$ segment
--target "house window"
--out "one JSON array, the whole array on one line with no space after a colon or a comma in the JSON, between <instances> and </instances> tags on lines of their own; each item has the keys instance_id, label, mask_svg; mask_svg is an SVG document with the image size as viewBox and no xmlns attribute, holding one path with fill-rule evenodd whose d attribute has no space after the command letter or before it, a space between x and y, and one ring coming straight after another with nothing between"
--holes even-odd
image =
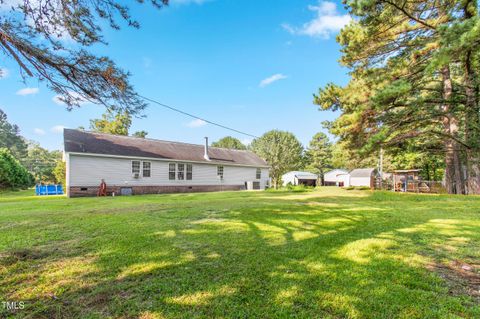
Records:
<instances>
[{"instance_id":1,"label":"house window","mask_svg":"<svg viewBox=\"0 0 480 319\"><path fill-rule=\"evenodd\" d=\"M256 179L261 179L261 170L262 169L258 168L256 170Z\"/></svg>"},{"instance_id":2,"label":"house window","mask_svg":"<svg viewBox=\"0 0 480 319\"><path fill-rule=\"evenodd\" d=\"M170 163L169 166L169 180L175 180L176 172L176 164L172 163Z\"/></svg>"},{"instance_id":3,"label":"house window","mask_svg":"<svg viewBox=\"0 0 480 319\"><path fill-rule=\"evenodd\" d=\"M144 162L142 163L143 165L143 177L151 177L151 162Z\"/></svg>"},{"instance_id":4,"label":"house window","mask_svg":"<svg viewBox=\"0 0 480 319\"><path fill-rule=\"evenodd\" d=\"M188 180L192 180L193 174L193 169L192 164L186 164L186 179Z\"/></svg>"},{"instance_id":5,"label":"house window","mask_svg":"<svg viewBox=\"0 0 480 319\"><path fill-rule=\"evenodd\" d=\"M178 167L178 180L184 180L185 178L185 164L182 163L181 165L179 162Z\"/></svg>"},{"instance_id":6,"label":"house window","mask_svg":"<svg viewBox=\"0 0 480 319\"><path fill-rule=\"evenodd\" d=\"M221 179L223 179L224 175L224 167L222 166L217 166L217 176Z\"/></svg>"},{"instance_id":7,"label":"house window","mask_svg":"<svg viewBox=\"0 0 480 319\"><path fill-rule=\"evenodd\" d=\"M140 172L140 161L132 161L132 174L139 174Z\"/></svg>"}]
</instances>

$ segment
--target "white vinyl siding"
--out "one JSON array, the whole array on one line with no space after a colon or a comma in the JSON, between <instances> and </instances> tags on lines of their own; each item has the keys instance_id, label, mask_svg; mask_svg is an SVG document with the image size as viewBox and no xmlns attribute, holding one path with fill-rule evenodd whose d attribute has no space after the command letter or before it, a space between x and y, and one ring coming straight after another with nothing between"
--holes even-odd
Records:
<instances>
[{"instance_id":1,"label":"white vinyl siding","mask_svg":"<svg viewBox=\"0 0 480 319\"><path fill-rule=\"evenodd\" d=\"M87 155L83 155L69 154L69 160L67 169L69 178L69 186L99 186L101 179L105 179L106 185L129 186L160 186L183 185L243 185L247 181L256 181L256 167L233 166L223 165L223 179L217 178L218 168L216 163L184 163L184 168L185 180L177 181L178 164L183 162L149 160L151 177L145 178L141 176L137 179L132 176L132 160L128 159ZM268 182L268 169L262 167L260 184L262 190ZM192 179L189 179L189 165L191 165ZM171 181L172 174L174 178Z\"/></svg>"},{"instance_id":2,"label":"white vinyl siding","mask_svg":"<svg viewBox=\"0 0 480 319\"><path fill-rule=\"evenodd\" d=\"M350 186L354 186L358 187L361 186L365 186L370 187L371 183L371 177L350 177Z\"/></svg>"}]
</instances>

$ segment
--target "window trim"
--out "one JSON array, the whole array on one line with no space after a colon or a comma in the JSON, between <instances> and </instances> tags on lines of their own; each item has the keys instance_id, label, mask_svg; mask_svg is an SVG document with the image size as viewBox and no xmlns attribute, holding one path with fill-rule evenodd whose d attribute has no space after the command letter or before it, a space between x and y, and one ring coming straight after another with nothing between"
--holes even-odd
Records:
<instances>
[{"instance_id":1,"label":"window trim","mask_svg":"<svg viewBox=\"0 0 480 319\"><path fill-rule=\"evenodd\" d=\"M259 180L261 179L261 168L257 168L256 171L256 179Z\"/></svg>"},{"instance_id":2,"label":"window trim","mask_svg":"<svg viewBox=\"0 0 480 319\"><path fill-rule=\"evenodd\" d=\"M168 179L171 180L175 181L176 179L176 173L177 175L176 168L176 163L169 163L168 168ZM172 176L172 172L173 174L173 178L171 178ZM171 168L173 167L173 172Z\"/></svg>"},{"instance_id":3,"label":"window trim","mask_svg":"<svg viewBox=\"0 0 480 319\"><path fill-rule=\"evenodd\" d=\"M222 165L217 165L217 177L221 177L219 178L223 180L224 178L224 171L225 173L224 166Z\"/></svg>"},{"instance_id":4,"label":"window trim","mask_svg":"<svg viewBox=\"0 0 480 319\"><path fill-rule=\"evenodd\" d=\"M140 177L142 162L138 160L132 160L131 163L131 173L134 174L138 173ZM138 171L134 171L134 163L138 163Z\"/></svg>"},{"instance_id":5,"label":"window trim","mask_svg":"<svg viewBox=\"0 0 480 319\"><path fill-rule=\"evenodd\" d=\"M150 178L151 177L152 163L149 161L142 161L142 176L146 178ZM148 176L145 175L146 167L145 169L145 164L148 164Z\"/></svg>"},{"instance_id":6,"label":"window trim","mask_svg":"<svg viewBox=\"0 0 480 319\"><path fill-rule=\"evenodd\" d=\"M185 173L186 180L193 180L193 164L186 163L186 175ZM189 177L190 174L190 179Z\"/></svg>"},{"instance_id":7,"label":"window trim","mask_svg":"<svg viewBox=\"0 0 480 319\"><path fill-rule=\"evenodd\" d=\"M185 179L185 164L183 163L177 163L177 180L182 181L186 180Z\"/></svg>"}]
</instances>

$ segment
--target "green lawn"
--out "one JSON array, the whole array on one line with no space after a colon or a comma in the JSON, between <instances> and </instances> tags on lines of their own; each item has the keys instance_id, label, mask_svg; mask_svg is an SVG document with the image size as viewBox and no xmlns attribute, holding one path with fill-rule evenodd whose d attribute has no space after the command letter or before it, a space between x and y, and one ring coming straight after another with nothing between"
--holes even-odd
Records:
<instances>
[{"instance_id":1,"label":"green lawn","mask_svg":"<svg viewBox=\"0 0 480 319\"><path fill-rule=\"evenodd\" d=\"M25 192L0 195L0 301L25 301L25 309L14 312L0 310L0 316L40 318L183 318L206 317L265 318L480 318L480 198L442 195L413 195L325 188L314 192L236 192L69 199L62 197L36 198Z\"/></svg>"}]
</instances>

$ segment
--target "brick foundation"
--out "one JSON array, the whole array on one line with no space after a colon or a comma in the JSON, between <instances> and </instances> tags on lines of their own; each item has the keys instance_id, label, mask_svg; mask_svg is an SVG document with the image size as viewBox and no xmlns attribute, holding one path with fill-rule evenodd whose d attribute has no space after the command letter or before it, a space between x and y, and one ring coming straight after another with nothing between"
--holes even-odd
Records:
<instances>
[{"instance_id":1,"label":"brick foundation","mask_svg":"<svg viewBox=\"0 0 480 319\"><path fill-rule=\"evenodd\" d=\"M132 188L132 195L153 194L176 193L201 192L228 191L236 191L245 189L244 185L194 185L190 186L107 186L107 195L111 196L114 191L116 197L121 195L121 188ZM79 187L81 186L69 187L69 197L88 197L97 196L99 187L95 186Z\"/></svg>"}]
</instances>

